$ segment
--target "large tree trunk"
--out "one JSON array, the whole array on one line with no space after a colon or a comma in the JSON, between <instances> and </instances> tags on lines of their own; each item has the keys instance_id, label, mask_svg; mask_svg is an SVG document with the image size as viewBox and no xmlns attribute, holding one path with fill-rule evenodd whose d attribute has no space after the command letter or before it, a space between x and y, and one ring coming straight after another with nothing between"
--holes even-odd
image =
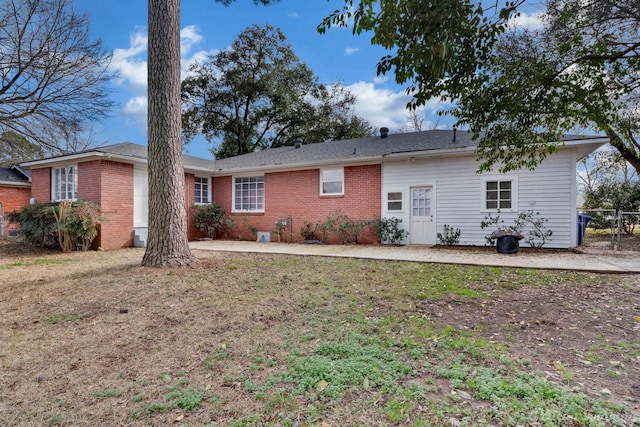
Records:
<instances>
[{"instance_id":1,"label":"large tree trunk","mask_svg":"<svg viewBox=\"0 0 640 427\"><path fill-rule=\"evenodd\" d=\"M148 139L149 223L147 247L142 263L143 266L187 266L195 264L197 260L191 253L188 245L184 171L182 160L180 79L180 0L148 0Z\"/></svg>"}]
</instances>

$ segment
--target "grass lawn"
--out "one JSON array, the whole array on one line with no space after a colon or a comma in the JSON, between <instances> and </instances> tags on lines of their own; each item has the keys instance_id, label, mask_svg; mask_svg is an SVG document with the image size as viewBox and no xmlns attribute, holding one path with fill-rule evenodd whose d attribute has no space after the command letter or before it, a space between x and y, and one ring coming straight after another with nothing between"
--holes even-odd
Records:
<instances>
[{"instance_id":1,"label":"grass lawn","mask_svg":"<svg viewBox=\"0 0 640 427\"><path fill-rule=\"evenodd\" d=\"M151 269L138 267L144 253L142 249L62 254L0 241L0 424L14 426L439 426L640 426L640 280L635 276L295 256L196 252L200 265L190 269Z\"/></svg>"}]
</instances>

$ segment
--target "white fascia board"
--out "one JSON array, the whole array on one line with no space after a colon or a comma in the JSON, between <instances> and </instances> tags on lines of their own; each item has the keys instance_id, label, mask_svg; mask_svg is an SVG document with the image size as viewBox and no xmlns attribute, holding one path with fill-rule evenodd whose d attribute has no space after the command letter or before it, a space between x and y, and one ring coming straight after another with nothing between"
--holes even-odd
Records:
<instances>
[{"instance_id":1,"label":"white fascia board","mask_svg":"<svg viewBox=\"0 0 640 427\"><path fill-rule=\"evenodd\" d=\"M31 183L27 182L22 183L13 181L0 181L0 186L11 187L31 188Z\"/></svg>"},{"instance_id":2,"label":"white fascia board","mask_svg":"<svg viewBox=\"0 0 640 427\"><path fill-rule=\"evenodd\" d=\"M474 154L476 147L464 147L462 148L442 149L438 149L418 151L412 151L393 153L387 154L382 156L383 158L396 160L399 159L405 159L415 157L425 158L428 157L435 157L454 156Z\"/></svg>"},{"instance_id":3,"label":"white fascia board","mask_svg":"<svg viewBox=\"0 0 640 427\"><path fill-rule=\"evenodd\" d=\"M29 168L38 167L47 167L72 163L76 163L80 161L87 161L95 159L104 159L121 161L125 163L140 164L147 164L147 159L108 153L94 151L83 153L73 154L35 161L21 163L20 166Z\"/></svg>"},{"instance_id":4,"label":"white fascia board","mask_svg":"<svg viewBox=\"0 0 640 427\"><path fill-rule=\"evenodd\" d=\"M253 167L218 169L212 169L212 176L222 176L255 172L259 172L263 173L268 172L278 172L317 169L330 165L353 166L359 166L375 164L379 164L382 160L382 156L372 156L365 158L361 158L357 160L339 159L333 159L317 162L307 162L294 164L276 165L268 165Z\"/></svg>"}]
</instances>

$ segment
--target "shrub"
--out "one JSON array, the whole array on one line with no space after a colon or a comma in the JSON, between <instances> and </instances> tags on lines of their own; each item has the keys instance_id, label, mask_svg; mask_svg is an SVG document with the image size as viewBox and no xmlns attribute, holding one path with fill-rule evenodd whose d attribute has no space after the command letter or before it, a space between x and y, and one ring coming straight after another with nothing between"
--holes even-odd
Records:
<instances>
[{"instance_id":1,"label":"shrub","mask_svg":"<svg viewBox=\"0 0 640 427\"><path fill-rule=\"evenodd\" d=\"M445 223L443 233L437 233L437 236L439 244L450 246L458 244L461 233L461 229L451 227Z\"/></svg>"},{"instance_id":2,"label":"shrub","mask_svg":"<svg viewBox=\"0 0 640 427\"><path fill-rule=\"evenodd\" d=\"M500 214L494 217L489 214L481 221L481 228L484 229L492 225L496 227L495 231L485 237L488 245L495 245L496 239L496 231L503 235L514 235L519 236L525 240L531 247L541 248L551 240L552 230L546 229L545 224L548 220L539 216L541 212L535 212L531 210L519 212L517 217L514 221L514 225L508 226L504 226L504 220L500 220ZM523 235L525 231L527 235Z\"/></svg>"},{"instance_id":3,"label":"shrub","mask_svg":"<svg viewBox=\"0 0 640 427\"><path fill-rule=\"evenodd\" d=\"M215 239L217 235L234 226L234 221L226 212L222 206L216 203L210 203L212 204L200 205L195 205L196 213L194 220L194 224L196 228L210 238Z\"/></svg>"},{"instance_id":4,"label":"shrub","mask_svg":"<svg viewBox=\"0 0 640 427\"><path fill-rule=\"evenodd\" d=\"M13 212L8 215L9 222L19 224L20 232L26 242L43 247L60 249L64 251L83 250L88 250L98 233L98 226L106 220L100 214L100 209L98 205L92 202L80 200L75 202L67 201L59 202L39 203L25 207L19 211Z\"/></svg>"},{"instance_id":5,"label":"shrub","mask_svg":"<svg viewBox=\"0 0 640 427\"><path fill-rule=\"evenodd\" d=\"M408 231L400 228L399 225L403 220L393 217L391 218L380 218L369 223L369 227L377 234L378 238L381 243L399 244L409 235Z\"/></svg>"},{"instance_id":6,"label":"shrub","mask_svg":"<svg viewBox=\"0 0 640 427\"><path fill-rule=\"evenodd\" d=\"M312 230L313 224L306 220L300 230L300 233L304 240L312 241L313 240L317 240L317 238L316 234L314 230Z\"/></svg>"},{"instance_id":7,"label":"shrub","mask_svg":"<svg viewBox=\"0 0 640 427\"><path fill-rule=\"evenodd\" d=\"M529 210L520 213L513 223L515 223L514 227L521 232L526 231L527 233L524 240L531 246L529 247L542 248L547 243L552 240L551 237L553 233L551 229L546 229L545 224L548 220L546 218L540 217L540 213Z\"/></svg>"}]
</instances>

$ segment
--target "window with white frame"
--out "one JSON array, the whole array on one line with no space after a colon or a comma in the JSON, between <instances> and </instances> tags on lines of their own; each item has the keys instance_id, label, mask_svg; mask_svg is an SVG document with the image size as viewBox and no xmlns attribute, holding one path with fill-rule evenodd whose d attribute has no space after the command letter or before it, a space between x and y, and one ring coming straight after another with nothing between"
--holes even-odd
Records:
<instances>
[{"instance_id":1,"label":"window with white frame","mask_svg":"<svg viewBox=\"0 0 640 427\"><path fill-rule=\"evenodd\" d=\"M517 210L517 179L514 177L507 179L502 178L500 179L488 178L483 181L483 209L489 211L497 211L501 210L506 211L513 211Z\"/></svg>"},{"instance_id":2,"label":"window with white frame","mask_svg":"<svg viewBox=\"0 0 640 427\"><path fill-rule=\"evenodd\" d=\"M402 192L388 192L387 195L387 210L390 211L402 211Z\"/></svg>"},{"instance_id":3,"label":"window with white frame","mask_svg":"<svg viewBox=\"0 0 640 427\"><path fill-rule=\"evenodd\" d=\"M264 176L248 176L244 177L234 177L234 206L233 211L238 212L264 212L264 198L265 194L264 189Z\"/></svg>"},{"instance_id":4,"label":"window with white frame","mask_svg":"<svg viewBox=\"0 0 640 427\"><path fill-rule=\"evenodd\" d=\"M77 176L77 165L71 165L73 166L56 167L52 169L52 201L73 200L77 200L77 189L78 185Z\"/></svg>"},{"instance_id":5,"label":"window with white frame","mask_svg":"<svg viewBox=\"0 0 640 427\"><path fill-rule=\"evenodd\" d=\"M320 172L320 195L340 195L344 194L344 172L343 168L337 168L335 169L322 169Z\"/></svg>"},{"instance_id":6,"label":"window with white frame","mask_svg":"<svg viewBox=\"0 0 640 427\"><path fill-rule=\"evenodd\" d=\"M209 203L210 199L209 194L210 196L209 178L205 177L200 177L196 176L194 179L195 190L194 195L194 204L205 204Z\"/></svg>"}]
</instances>

